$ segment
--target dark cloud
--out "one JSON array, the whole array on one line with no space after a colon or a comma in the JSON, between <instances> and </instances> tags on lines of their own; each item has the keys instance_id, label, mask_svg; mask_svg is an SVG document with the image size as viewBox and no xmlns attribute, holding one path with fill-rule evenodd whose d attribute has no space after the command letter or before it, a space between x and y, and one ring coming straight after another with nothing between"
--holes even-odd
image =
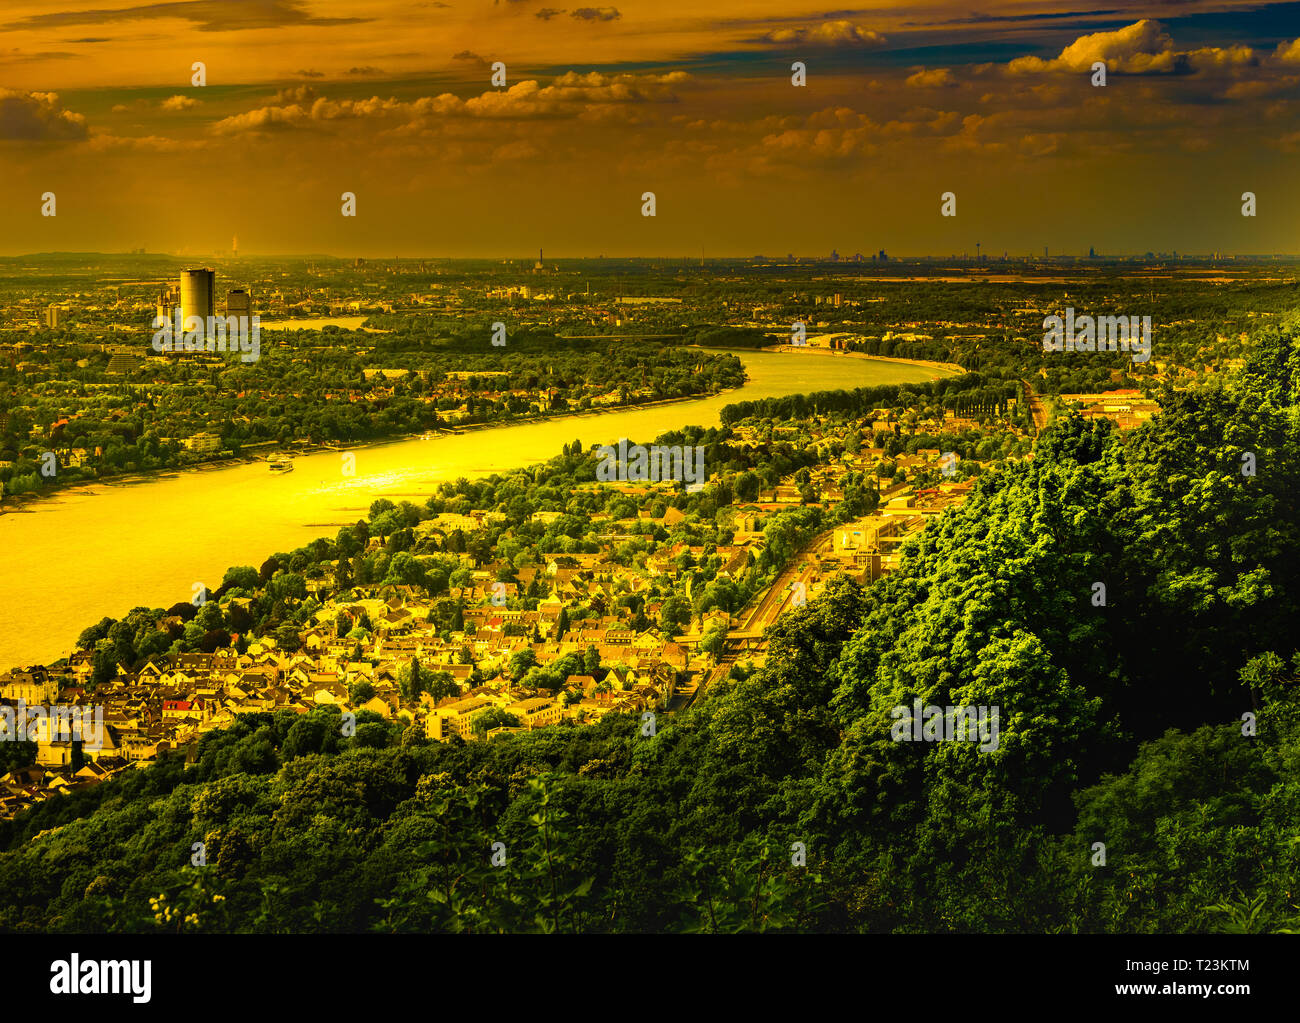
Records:
<instances>
[{"instance_id":1,"label":"dark cloud","mask_svg":"<svg viewBox=\"0 0 1300 1023\"><path fill-rule=\"evenodd\" d=\"M559 15L564 13L564 9L548 8L539 9L535 14L536 18L547 21Z\"/></svg>"},{"instance_id":2,"label":"dark cloud","mask_svg":"<svg viewBox=\"0 0 1300 1023\"><path fill-rule=\"evenodd\" d=\"M314 70L298 70L295 74L300 77L309 78L323 78L325 77L324 73Z\"/></svg>"},{"instance_id":3,"label":"dark cloud","mask_svg":"<svg viewBox=\"0 0 1300 1023\"><path fill-rule=\"evenodd\" d=\"M0 64L11 64L30 63L53 60L75 59L79 55L64 51L23 52L17 49L12 49L8 51L0 51Z\"/></svg>"},{"instance_id":4,"label":"dark cloud","mask_svg":"<svg viewBox=\"0 0 1300 1023\"><path fill-rule=\"evenodd\" d=\"M348 75L359 76L367 76L383 74L382 70L376 67L367 65L367 66L353 67L344 72Z\"/></svg>"},{"instance_id":5,"label":"dark cloud","mask_svg":"<svg viewBox=\"0 0 1300 1023\"><path fill-rule=\"evenodd\" d=\"M35 28L85 24L102 24L149 19L180 18L194 23L199 31L235 31L295 25L325 26L354 24L373 20L366 18L339 18L321 17L308 13L304 0L224 0L173 0L165 2L113 9L96 9L40 14L7 24L7 28Z\"/></svg>"},{"instance_id":6,"label":"dark cloud","mask_svg":"<svg viewBox=\"0 0 1300 1023\"><path fill-rule=\"evenodd\" d=\"M72 141L85 139L89 136L84 116L63 109L55 93L36 93L0 88L0 140L19 141Z\"/></svg>"},{"instance_id":7,"label":"dark cloud","mask_svg":"<svg viewBox=\"0 0 1300 1023\"><path fill-rule=\"evenodd\" d=\"M489 66L490 62L482 56L470 50L463 50L453 55L452 60L470 62L485 67Z\"/></svg>"},{"instance_id":8,"label":"dark cloud","mask_svg":"<svg viewBox=\"0 0 1300 1023\"><path fill-rule=\"evenodd\" d=\"M593 8L589 7L575 9L571 13L571 17L578 20L595 21L613 21L621 18L621 14L617 8L607 7Z\"/></svg>"}]
</instances>

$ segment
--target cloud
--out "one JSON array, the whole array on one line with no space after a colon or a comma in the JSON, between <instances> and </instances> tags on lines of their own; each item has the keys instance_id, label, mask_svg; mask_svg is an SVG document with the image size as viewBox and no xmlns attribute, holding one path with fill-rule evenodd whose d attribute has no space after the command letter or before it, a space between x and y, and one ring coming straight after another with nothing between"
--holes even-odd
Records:
<instances>
[{"instance_id":1,"label":"cloud","mask_svg":"<svg viewBox=\"0 0 1300 1023\"><path fill-rule=\"evenodd\" d=\"M344 73L350 76L370 76L383 74L382 70L376 67L367 65L368 66L352 67Z\"/></svg>"},{"instance_id":2,"label":"cloud","mask_svg":"<svg viewBox=\"0 0 1300 1023\"><path fill-rule=\"evenodd\" d=\"M677 71L664 74L615 74L567 72L545 87L534 80L522 81L506 90L493 90L464 100L451 93L409 101L372 97L367 100L329 100L309 90L280 90L274 104L228 117L211 126L216 135L260 134L312 126L338 120L386 120L419 127L437 119L521 120L555 118L590 118L609 116L609 112L649 103L671 103L677 101L676 89L694 80L688 72Z\"/></svg>"},{"instance_id":3,"label":"cloud","mask_svg":"<svg viewBox=\"0 0 1300 1023\"><path fill-rule=\"evenodd\" d=\"M109 134L93 134L87 143L87 147L93 152L115 152L119 151L157 153L171 153L200 150L204 145L204 140L182 140L157 136L116 136Z\"/></svg>"},{"instance_id":4,"label":"cloud","mask_svg":"<svg viewBox=\"0 0 1300 1023\"><path fill-rule=\"evenodd\" d=\"M491 62L482 56L470 50L466 49L458 52L452 56L452 60L470 62L482 67L489 67Z\"/></svg>"},{"instance_id":5,"label":"cloud","mask_svg":"<svg viewBox=\"0 0 1300 1023\"><path fill-rule=\"evenodd\" d=\"M84 116L62 108L56 93L27 92L0 87L0 140L39 141L72 141L86 139L88 132Z\"/></svg>"},{"instance_id":6,"label":"cloud","mask_svg":"<svg viewBox=\"0 0 1300 1023\"><path fill-rule=\"evenodd\" d=\"M324 72L320 72L313 69L307 70L298 70L296 73L297 76L307 78L325 78Z\"/></svg>"},{"instance_id":7,"label":"cloud","mask_svg":"<svg viewBox=\"0 0 1300 1023\"><path fill-rule=\"evenodd\" d=\"M309 119L309 113L301 105L295 104L287 107L264 107L223 119L212 126L213 133L220 135L235 135L251 133L260 133L288 129Z\"/></svg>"},{"instance_id":8,"label":"cloud","mask_svg":"<svg viewBox=\"0 0 1300 1023\"><path fill-rule=\"evenodd\" d=\"M836 162L875 151L871 140L879 136L879 126L866 116L846 107L824 109L802 118L783 119L778 128L763 136L757 147L760 160L752 169L759 169L773 159L801 162Z\"/></svg>"},{"instance_id":9,"label":"cloud","mask_svg":"<svg viewBox=\"0 0 1300 1023\"><path fill-rule=\"evenodd\" d=\"M201 105L201 101L187 96L178 94L171 97L163 101L160 105L162 110L174 111L178 111L192 108Z\"/></svg>"},{"instance_id":10,"label":"cloud","mask_svg":"<svg viewBox=\"0 0 1300 1023\"><path fill-rule=\"evenodd\" d=\"M613 21L621 18L621 12L615 7L602 7L598 8L584 7L573 10L570 15L573 19L589 21Z\"/></svg>"},{"instance_id":11,"label":"cloud","mask_svg":"<svg viewBox=\"0 0 1300 1023\"><path fill-rule=\"evenodd\" d=\"M548 21L561 14L565 13L564 9L558 9L546 7L538 10L534 16L540 20Z\"/></svg>"},{"instance_id":12,"label":"cloud","mask_svg":"<svg viewBox=\"0 0 1300 1023\"><path fill-rule=\"evenodd\" d=\"M906 85L919 88L954 87L958 84L948 68L927 69L922 68L905 79Z\"/></svg>"},{"instance_id":13,"label":"cloud","mask_svg":"<svg viewBox=\"0 0 1300 1023\"><path fill-rule=\"evenodd\" d=\"M879 47L887 44L887 38L872 30L867 30L847 20L829 20L810 27L795 27L772 30L758 41L771 44L828 47Z\"/></svg>"},{"instance_id":14,"label":"cloud","mask_svg":"<svg viewBox=\"0 0 1300 1023\"><path fill-rule=\"evenodd\" d=\"M0 51L0 64L12 64L35 63L52 60L76 59L78 54L62 51L25 52L17 48L6 51Z\"/></svg>"},{"instance_id":15,"label":"cloud","mask_svg":"<svg viewBox=\"0 0 1300 1023\"><path fill-rule=\"evenodd\" d=\"M277 91L273 101L276 105L299 104L308 103L315 100L319 94L313 86L303 85Z\"/></svg>"},{"instance_id":16,"label":"cloud","mask_svg":"<svg viewBox=\"0 0 1300 1023\"><path fill-rule=\"evenodd\" d=\"M1047 61L1031 56L1016 59L1009 62L1008 69L1013 74L1035 73L1049 71L1088 71L1096 61L1105 62L1108 70L1135 73L1170 72L1178 70L1178 55L1174 50L1172 39L1159 22L1147 18L1120 29L1094 33L1080 37L1064 49L1057 58Z\"/></svg>"},{"instance_id":17,"label":"cloud","mask_svg":"<svg viewBox=\"0 0 1300 1023\"><path fill-rule=\"evenodd\" d=\"M86 24L104 24L151 19L183 19L194 23L199 31L226 32L298 25L335 26L363 23L372 20L367 18L339 18L319 17L308 12L306 0L256 0L255 4L243 0L170 0L170 1L119 8L56 12L34 15L3 27L15 29L47 28Z\"/></svg>"},{"instance_id":18,"label":"cloud","mask_svg":"<svg viewBox=\"0 0 1300 1023\"><path fill-rule=\"evenodd\" d=\"M1285 42L1279 43L1276 51L1274 57L1276 61L1284 63L1295 63L1300 64L1300 37L1289 43Z\"/></svg>"}]
</instances>

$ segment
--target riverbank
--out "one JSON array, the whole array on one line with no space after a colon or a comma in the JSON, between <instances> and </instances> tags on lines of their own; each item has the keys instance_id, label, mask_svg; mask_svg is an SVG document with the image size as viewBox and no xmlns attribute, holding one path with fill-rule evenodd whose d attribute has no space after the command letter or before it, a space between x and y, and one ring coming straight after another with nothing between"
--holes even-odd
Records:
<instances>
[{"instance_id":1,"label":"riverbank","mask_svg":"<svg viewBox=\"0 0 1300 1023\"><path fill-rule=\"evenodd\" d=\"M767 346L760 350L775 352L794 352L803 354L867 360L899 364L921 366L943 371L955 375L965 374L967 370L959 365L952 363L945 363L928 360L905 359L873 355L867 353L789 345Z\"/></svg>"},{"instance_id":2,"label":"riverbank","mask_svg":"<svg viewBox=\"0 0 1300 1023\"><path fill-rule=\"evenodd\" d=\"M274 448L264 448L257 453L214 459L184 466L174 466L147 471L122 474L91 480L82 480L48 491L0 496L0 515L24 512L62 496L83 493L94 487L127 486L266 461L268 451L276 455L304 456L329 452L359 452L420 439L466 435L488 430L542 423L560 418L593 418L622 412L645 410L716 397L744 389L742 386L646 402L631 402L627 404L583 411L556 410L546 413L452 427L442 427L352 444L321 443L302 445L291 444Z\"/></svg>"}]
</instances>

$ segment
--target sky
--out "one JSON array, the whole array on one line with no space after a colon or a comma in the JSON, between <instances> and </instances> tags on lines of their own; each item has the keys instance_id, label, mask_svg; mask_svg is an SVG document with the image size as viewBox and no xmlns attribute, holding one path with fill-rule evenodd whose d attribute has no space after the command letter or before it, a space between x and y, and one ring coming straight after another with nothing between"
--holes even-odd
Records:
<instances>
[{"instance_id":1,"label":"sky","mask_svg":"<svg viewBox=\"0 0 1300 1023\"><path fill-rule=\"evenodd\" d=\"M0 7L0 253L139 250L197 256L228 251L237 235L240 254L531 258L543 246L548 257L871 254L1013 254L1187 252L1300 253L1300 3L1106 0L1094 11L1074 0L938 0L866 3L839 10L801 0L615 0L616 6L559 7L556 0L6 0ZM1255 194L1256 217L1242 216L1244 192ZM343 217L343 192L354 194L356 217ZM954 193L956 216L941 216L945 192ZM1106 85L1093 85L1095 61L1106 64ZM53 192L56 216L42 216L43 195ZM643 193L654 193L655 217L643 216ZM493 85L494 63L504 64L505 86Z\"/></svg>"}]
</instances>

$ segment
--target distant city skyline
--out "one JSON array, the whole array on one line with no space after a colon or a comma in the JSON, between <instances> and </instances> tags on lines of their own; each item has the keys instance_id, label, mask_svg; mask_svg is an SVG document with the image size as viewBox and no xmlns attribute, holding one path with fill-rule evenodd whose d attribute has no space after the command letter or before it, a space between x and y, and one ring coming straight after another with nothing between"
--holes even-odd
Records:
<instances>
[{"instance_id":1,"label":"distant city skyline","mask_svg":"<svg viewBox=\"0 0 1300 1023\"><path fill-rule=\"evenodd\" d=\"M988 263L1022 261L1090 260L1095 262L1180 259L1197 260L1300 260L1300 252L1171 251L1091 252L1053 250L1048 253L1015 251L976 254L972 251L889 253L883 261L874 253L851 254L832 259L829 253L805 252L786 253L717 253L706 256L703 261L784 261L792 257L801 262L888 265L892 263L965 260L972 263ZM524 270L536 269L537 261L517 253L505 252L480 254L471 256L425 252L365 255L351 252L247 252L235 255L227 251L136 251L57 251L2 254L0 259L147 256L179 260L205 260L223 264L236 260L252 262L261 261L325 259L345 261L363 259L369 262L463 261L517 264ZM606 260L702 263L699 254L684 253L644 254L631 253L617 255L607 254L563 254L546 259L547 266L563 263Z\"/></svg>"},{"instance_id":2,"label":"distant city skyline","mask_svg":"<svg viewBox=\"0 0 1300 1023\"><path fill-rule=\"evenodd\" d=\"M1178 4L1121 0L1092 13L1064 0L995 0L959 17L947 0L892 5L878 0L834 13L804 0L725 0L706 9L677 0L632 0L608 6L557 9L535 0L466 5L410 0L272 0L252 6L233 0L97 0L93 5L10 0L0 18L7 45L0 53L0 254L141 249L203 257L237 244L241 255L326 252L366 257L487 258L546 249L581 256L676 258L700 253L740 258L770 249L827 254L849 235L892 254L1035 251L1289 253L1300 247L1300 196L1292 183L1300 139L1300 24L1294 3L1196 0ZM341 216L343 192L355 194L356 217ZM954 194L956 217L940 216L942 194ZM57 216L40 215L45 193L57 196ZM642 216L643 193L655 193L656 216ZM1257 216L1241 215L1245 192L1255 196ZM1106 64L1106 85L1093 85L1095 62Z\"/></svg>"}]
</instances>

